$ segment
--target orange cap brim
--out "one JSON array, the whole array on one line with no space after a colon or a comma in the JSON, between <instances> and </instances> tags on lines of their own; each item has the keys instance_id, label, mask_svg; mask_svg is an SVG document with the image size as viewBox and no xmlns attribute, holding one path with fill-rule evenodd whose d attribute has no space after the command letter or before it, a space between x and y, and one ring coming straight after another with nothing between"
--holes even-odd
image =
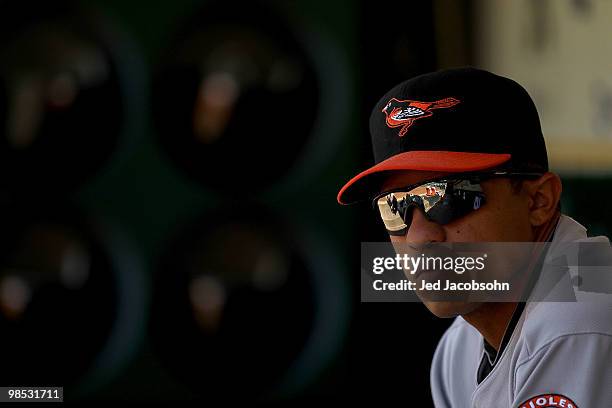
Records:
<instances>
[{"instance_id":1,"label":"orange cap brim","mask_svg":"<svg viewBox=\"0 0 612 408\"><path fill-rule=\"evenodd\" d=\"M395 155L358 174L342 187L337 196L337 201L341 204L349 204L373 196L381 191L381 184L390 171L429 171L455 173L471 172L494 168L510 160L511 155L507 154L437 151L410 151Z\"/></svg>"}]
</instances>

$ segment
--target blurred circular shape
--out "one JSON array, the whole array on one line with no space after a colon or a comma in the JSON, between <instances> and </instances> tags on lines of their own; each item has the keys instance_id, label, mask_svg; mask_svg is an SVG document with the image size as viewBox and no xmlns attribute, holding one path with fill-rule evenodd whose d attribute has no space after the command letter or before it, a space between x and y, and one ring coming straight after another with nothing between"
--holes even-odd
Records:
<instances>
[{"instance_id":1,"label":"blurred circular shape","mask_svg":"<svg viewBox=\"0 0 612 408\"><path fill-rule=\"evenodd\" d=\"M133 309L142 310L142 283L127 285L140 270L117 250L117 242L109 242L103 231L72 206L58 205L43 210L29 202L0 207L0 322L0 360L3 368L0 373L0 384L31 384L65 386L72 393L84 386L93 387L91 380L107 379L112 368L127 358L127 346L118 347L115 337L122 336L124 341L135 342L136 336L134 330L123 330L126 318L130 319L129 325L137 328L142 315ZM126 296L132 296L126 303Z\"/></svg>"},{"instance_id":2,"label":"blurred circular shape","mask_svg":"<svg viewBox=\"0 0 612 408\"><path fill-rule=\"evenodd\" d=\"M81 219L67 210L45 211L28 206L3 208L0 216L2 228L0 232L0 347L0 360L3 366L0 375L0 384L52 384L68 386L75 383L87 371L95 356L102 348L110 332L117 314L115 281L109 256L105 251L103 245Z\"/></svg>"},{"instance_id":3,"label":"blurred circular shape","mask_svg":"<svg viewBox=\"0 0 612 408\"><path fill-rule=\"evenodd\" d=\"M278 182L291 172L309 143L319 114L321 92L315 66L306 48L286 21L267 7L256 2L242 3L238 14L234 3L214 2L206 7L189 22L171 46L154 82L154 112L160 143L173 162L191 177L214 189L227 193L238 184L242 194L261 192Z\"/></svg>"},{"instance_id":4,"label":"blurred circular shape","mask_svg":"<svg viewBox=\"0 0 612 408\"><path fill-rule=\"evenodd\" d=\"M151 322L152 339L157 354L165 367L178 379L206 400L249 400L295 394L310 384L336 354L342 341L347 321L348 286L342 278L341 269L332 258L322 257L318 248L307 245L304 238L309 234L301 235L277 217L258 207L244 203L231 206L194 222L171 241L161 257L155 282Z\"/></svg>"},{"instance_id":5,"label":"blurred circular shape","mask_svg":"<svg viewBox=\"0 0 612 408\"><path fill-rule=\"evenodd\" d=\"M5 316L9 319L16 319L22 316L26 309L31 299L31 288L23 278L19 276L6 275L0 281L0 309Z\"/></svg>"},{"instance_id":6,"label":"blurred circular shape","mask_svg":"<svg viewBox=\"0 0 612 408\"><path fill-rule=\"evenodd\" d=\"M0 187L21 192L44 191L65 191L73 189L89 178L106 163L118 146L121 131L125 124L126 108L125 92L122 88L116 50L119 46L113 41L106 26L98 16L91 15L64 2L5 1L0 4L0 77L2 100L0 107Z\"/></svg>"}]
</instances>

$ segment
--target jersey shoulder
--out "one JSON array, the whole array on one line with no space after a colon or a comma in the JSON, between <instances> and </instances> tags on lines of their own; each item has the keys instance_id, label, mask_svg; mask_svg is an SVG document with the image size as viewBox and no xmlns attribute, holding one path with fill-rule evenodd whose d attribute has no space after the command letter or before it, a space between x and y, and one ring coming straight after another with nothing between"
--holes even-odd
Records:
<instances>
[{"instance_id":1,"label":"jersey shoulder","mask_svg":"<svg viewBox=\"0 0 612 408\"><path fill-rule=\"evenodd\" d=\"M526 313L521 335L522 342L530 354L560 338L569 336L586 335L603 335L612 337L612 301L602 298L597 298L595 294L593 298L581 301L567 302L548 302L530 303L526 309Z\"/></svg>"},{"instance_id":2,"label":"jersey shoulder","mask_svg":"<svg viewBox=\"0 0 612 408\"><path fill-rule=\"evenodd\" d=\"M437 345L432 364L432 371L438 371L455 375L474 372L476 365L479 361L483 346L481 334L472 326L459 316L454 321L444 334Z\"/></svg>"},{"instance_id":3,"label":"jersey shoulder","mask_svg":"<svg viewBox=\"0 0 612 408\"><path fill-rule=\"evenodd\" d=\"M475 328L469 324L461 317L457 317L441 338L434 354L430 374L431 391L435 406L439 407L462 406L469 406L472 394L476 386L476 370L482 348L482 338Z\"/></svg>"}]
</instances>

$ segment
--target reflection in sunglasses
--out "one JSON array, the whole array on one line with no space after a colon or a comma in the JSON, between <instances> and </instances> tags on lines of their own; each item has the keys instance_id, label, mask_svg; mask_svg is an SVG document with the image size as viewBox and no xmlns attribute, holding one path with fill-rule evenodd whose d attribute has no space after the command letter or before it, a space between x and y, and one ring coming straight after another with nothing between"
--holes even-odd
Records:
<instances>
[{"instance_id":1,"label":"reflection in sunglasses","mask_svg":"<svg viewBox=\"0 0 612 408\"><path fill-rule=\"evenodd\" d=\"M473 180L448 180L428 183L413 188L407 191L395 191L382 196L377 201L378 208L387 230L391 235L404 235L411 222L411 208L416 207L421 209L429 219L443 225L461 217L472 211L480 208L484 203L484 194L479 183Z\"/></svg>"}]
</instances>

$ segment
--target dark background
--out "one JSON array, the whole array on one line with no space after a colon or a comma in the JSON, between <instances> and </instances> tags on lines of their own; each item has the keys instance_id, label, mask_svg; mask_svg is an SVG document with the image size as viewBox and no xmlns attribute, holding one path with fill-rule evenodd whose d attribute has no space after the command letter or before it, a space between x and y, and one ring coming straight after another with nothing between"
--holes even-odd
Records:
<instances>
[{"instance_id":1,"label":"dark background","mask_svg":"<svg viewBox=\"0 0 612 408\"><path fill-rule=\"evenodd\" d=\"M451 321L437 319L420 304L359 303L359 243L388 239L369 205L338 206L335 196L344 182L373 163L367 128L371 108L390 87L412 76L445 67L474 64L471 1L374 2L331 1L252 2L180 1L161 3L112 1L74 3L0 2L0 44L1 206L0 327L1 385L56 385L66 387L65 401L123 401L132 402L237 400L298 401L326 398L353 401L373 400L430 405L429 366L438 340ZM563 210L598 234L612 231L612 218L606 207L609 177L564 176ZM589 195L598 189L598 201Z\"/></svg>"}]
</instances>

